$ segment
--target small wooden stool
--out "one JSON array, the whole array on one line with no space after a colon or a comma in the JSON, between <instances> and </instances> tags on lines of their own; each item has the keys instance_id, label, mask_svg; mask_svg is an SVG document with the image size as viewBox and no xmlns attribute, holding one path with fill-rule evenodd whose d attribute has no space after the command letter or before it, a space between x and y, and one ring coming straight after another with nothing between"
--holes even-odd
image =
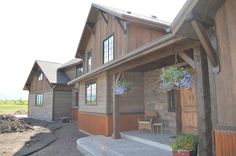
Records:
<instances>
[{"instance_id":1,"label":"small wooden stool","mask_svg":"<svg viewBox=\"0 0 236 156\"><path fill-rule=\"evenodd\" d=\"M153 125L153 133L155 133L155 128L157 131L159 127L160 128L160 132L162 135L163 129L163 123L153 123L152 127Z\"/></svg>"}]
</instances>

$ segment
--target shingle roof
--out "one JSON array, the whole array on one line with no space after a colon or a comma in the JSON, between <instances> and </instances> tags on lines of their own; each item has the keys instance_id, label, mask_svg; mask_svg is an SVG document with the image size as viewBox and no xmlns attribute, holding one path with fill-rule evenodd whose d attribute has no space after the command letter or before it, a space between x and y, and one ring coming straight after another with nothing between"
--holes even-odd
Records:
<instances>
[{"instance_id":1,"label":"shingle roof","mask_svg":"<svg viewBox=\"0 0 236 156\"><path fill-rule=\"evenodd\" d=\"M38 66L45 76L50 84L67 84L70 80L64 72L65 71L61 71L57 69L63 65L60 63L50 62L46 61L36 60L32 69L28 77L24 87L24 90L26 90L28 89L27 86L30 85L33 75L33 70Z\"/></svg>"},{"instance_id":2,"label":"shingle roof","mask_svg":"<svg viewBox=\"0 0 236 156\"><path fill-rule=\"evenodd\" d=\"M46 77L48 79L49 83L62 84L66 84L69 80L69 79L63 71L58 71L58 67L59 68L63 65L60 63L51 62L36 60L36 62L39 66L42 71Z\"/></svg>"},{"instance_id":3,"label":"shingle roof","mask_svg":"<svg viewBox=\"0 0 236 156\"><path fill-rule=\"evenodd\" d=\"M81 63L82 61L82 59L76 58L73 59L61 65L59 69L62 69L70 67Z\"/></svg>"}]
</instances>

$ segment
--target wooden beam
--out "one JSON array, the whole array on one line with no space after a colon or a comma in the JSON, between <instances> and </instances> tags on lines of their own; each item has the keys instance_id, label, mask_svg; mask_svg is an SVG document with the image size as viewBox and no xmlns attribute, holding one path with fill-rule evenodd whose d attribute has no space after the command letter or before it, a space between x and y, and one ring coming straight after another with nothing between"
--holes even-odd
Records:
<instances>
[{"instance_id":1,"label":"wooden beam","mask_svg":"<svg viewBox=\"0 0 236 156\"><path fill-rule=\"evenodd\" d=\"M92 23L87 23L86 26L93 35L95 32L94 24Z\"/></svg>"},{"instance_id":2,"label":"wooden beam","mask_svg":"<svg viewBox=\"0 0 236 156\"><path fill-rule=\"evenodd\" d=\"M103 18L106 23L107 25L108 23L108 19L105 15L106 13L100 10L99 11Z\"/></svg>"},{"instance_id":3,"label":"wooden beam","mask_svg":"<svg viewBox=\"0 0 236 156\"><path fill-rule=\"evenodd\" d=\"M204 23L205 26L210 27L214 26L215 24L215 22L213 18L205 17L207 16L202 16L199 14L191 12L191 14L190 12L187 16L187 21L191 21L190 22L193 20L196 20L201 22Z\"/></svg>"},{"instance_id":4,"label":"wooden beam","mask_svg":"<svg viewBox=\"0 0 236 156\"><path fill-rule=\"evenodd\" d=\"M195 32L199 39L209 59L213 67L218 67L218 58L216 53L206 33L205 29L202 24L201 22L200 24L200 22L196 20L192 20L191 23L195 31Z\"/></svg>"},{"instance_id":5,"label":"wooden beam","mask_svg":"<svg viewBox=\"0 0 236 156\"><path fill-rule=\"evenodd\" d=\"M212 130L211 111L211 107L210 90L209 79L208 66L208 62L206 54L203 49L200 47L194 49L194 58L196 73L196 85L197 103L198 123L198 127L199 147L199 155L202 156L211 156L213 155L212 144Z\"/></svg>"},{"instance_id":6,"label":"wooden beam","mask_svg":"<svg viewBox=\"0 0 236 156\"><path fill-rule=\"evenodd\" d=\"M195 69L194 59L193 61L186 53L182 52L177 54L188 64L194 69Z\"/></svg>"},{"instance_id":7,"label":"wooden beam","mask_svg":"<svg viewBox=\"0 0 236 156\"><path fill-rule=\"evenodd\" d=\"M127 30L126 21L121 21L121 19L117 18L116 18L118 22L125 34L127 33ZM123 23L122 24L122 22L123 22Z\"/></svg>"},{"instance_id":8,"label":"wooden beam","mask_svg":"<svg viewBox=\"0 0 236 156\"><path fill-rule=\"evenodd\" d=\"M120 113L118 101L118 97L119 96L115 95L114 89L113 92L113 136L112 134L113 139L119 139L121 138L120 131ZM116 79L116 74L113 74L113 86L119 79L121 74L119 73L117 78Z\"/></svg>"}]
</instances>

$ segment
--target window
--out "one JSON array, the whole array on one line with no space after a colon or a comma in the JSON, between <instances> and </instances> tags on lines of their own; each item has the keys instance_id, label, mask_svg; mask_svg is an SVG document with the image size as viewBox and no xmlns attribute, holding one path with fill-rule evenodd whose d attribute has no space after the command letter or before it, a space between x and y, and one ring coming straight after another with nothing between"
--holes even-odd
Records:
<instances>
[{"instance_id":1,"label":"window","mask_svg":"<svg viewBox=\"0 0 236 156\"><path fill-rule=\"evenodd\" d=\"M87 55L87 72L91 72L92 64L92 55L90 51Z\"/></svg>"},{"instance_id":2,"label":"window","mask_svg":"<svg viewBox=\"0 0 236 156\"><path fill-rule=\"evenodd\" d=\"M88 104L95 105L96 103L96 82L89 82L91 83L87 83L86 86L86 104Z\"/></svg>"},{"instance_id":3,"label":"window","mask_svg":"<svg viewBox=\"0 0 236 156\"><path fill-rule=\"evenodd\" d=\"M74 106L78 106L79 104L79 92L75 92L75 102Z\"/></svg>"},{"instance_id":4,"label":"window","mask_svg":"<svg viewBox=\"0 0 236 156\"><path fill-rule=\"evenodd\" d=\"M43 94L36 94L36 101L35 105L38 106L42 106L43 104Z\"/></svg>"},{"instance_id":5,"label":"window","mask_svg":"<svg viewBox=\"0 0 236 156\"><path fill-rule=\"evenodd\" d=\"M83 66L77 66L76 69L76 77L78 77L82 75L83 73Z\"/></svg>"},{"instance_id":6,"label":"window","mask_svg":"<svg viewBox=\"0 0 236 156\"><path fill-rule=\"evenodd\" d=\"M43 78L43 74L44 73L40 72L37 77L38 81L41 81Z\"/></svg>"},{"instance_id":7,"label":"window","mask_svg":"<svg viewBox=\"0 0 236 156\"><path fill-rule=\"evenodd\" d=\"M103 45L103 62L104 64L113 60L113 54L114 50L113 45L113 35L104 40Z\"/></svg>"},{"instance_id":8,"label":"window","mask_svg":"<svg viewBox=\"0 0 236 156\"><path fill-rule=\"evenodd\" d=\"M172 90L167 92L168 96L168 111L171 112L176 112L177 105L178 101L178 93L176 89L172 89Z\"/></svg>"}]
</instances>

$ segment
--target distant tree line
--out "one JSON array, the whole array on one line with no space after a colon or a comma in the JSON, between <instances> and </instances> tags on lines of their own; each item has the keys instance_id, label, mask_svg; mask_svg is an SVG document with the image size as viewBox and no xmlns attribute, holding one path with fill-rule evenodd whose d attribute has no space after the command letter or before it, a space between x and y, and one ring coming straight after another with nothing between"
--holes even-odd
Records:
<instances>
[{"instance_id":1,"label":"distant tree line","mask_svg":"<svg viewBox=\"0 0 236 156\"><path fill-rule=\"evenodd\" d=\"M0 100L0 104L16 104L27 105L28 103L28 101L26 100L24 100L20 98L19 100Z\"/></svg>"}]
</instances>

